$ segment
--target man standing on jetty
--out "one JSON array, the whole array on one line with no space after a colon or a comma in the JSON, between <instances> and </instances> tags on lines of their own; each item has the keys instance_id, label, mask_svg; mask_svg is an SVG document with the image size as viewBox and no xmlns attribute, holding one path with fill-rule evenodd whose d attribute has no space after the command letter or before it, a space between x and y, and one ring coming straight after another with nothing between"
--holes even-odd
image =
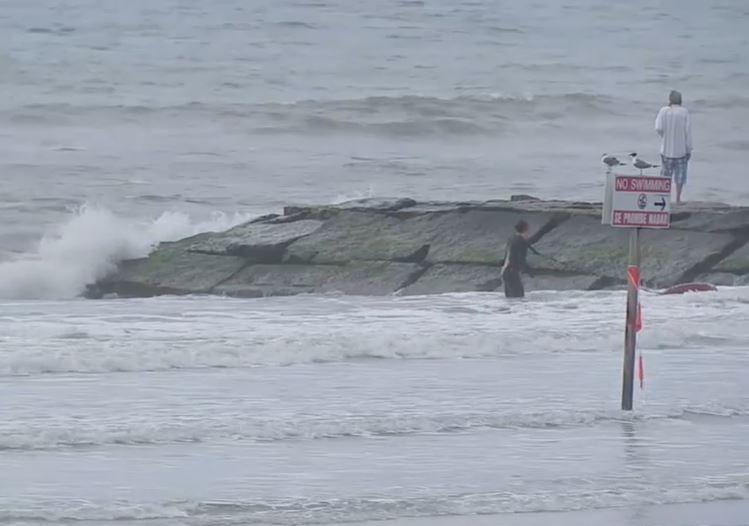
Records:
<instances>
[{"instance_id":1,"label":"man standing on jetty","mask_svg":"<svg viewBox=\"0 0 749 526\"><path fill-rule=\"evenodd\" d=\"M520 298L524 297L524 288L521 277L521 272L525 272L530 274L530 269L526 261L528 249L539 255L538 253L532 246L540 237L539 232L530 237L527 237L529 225L526 221L521 219L515 226L515 231L509 239L507 243L504 262L501 274L504 286L505 296L509 298Z\"/></svg>"},{"instance_id":2,"label":"man standing on jetty","mask_svg":"<svg viewBox=\"0 0 749 526\"><path fill-rule=\"evenodd\" d=\"M686 108L682 106L682 97L680 92L672 90L669 95L669 104L660 109L655 121L655 130L661 138L661 156L662 162L661 175L672 179L676 185L676 204L681 203L682 190L687 180L687 165L691 157L692 147L692 138L689 114Z\"/></svg>"}]
</instances>

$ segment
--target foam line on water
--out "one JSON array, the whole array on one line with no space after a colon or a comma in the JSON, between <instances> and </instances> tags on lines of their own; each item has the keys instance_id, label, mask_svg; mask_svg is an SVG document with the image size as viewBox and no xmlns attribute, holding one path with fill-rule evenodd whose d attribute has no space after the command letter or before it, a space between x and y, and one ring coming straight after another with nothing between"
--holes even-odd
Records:
<instances>
[{"instance_id":1,"label":"foam line on water","mask_svg":"<svg viewBox=\"0 0 749 526\"><path fill-rule=\"evenodd\" d=\"M16 450L23 451L93 448L117 445L142 446L188 443L236 442L260 443L289 441L395 437L428 434L457 434L479 430L563 429L625 422L675 420L686 422L707 418L736 418L749 416L749 405L715 403L665 407L648 407L646 412L624 414L617 409L565 409L551 408L530 412L510 408L491 412L476 411L429 414L388 415L384 414L332 414L310 417L299 414L292 419L260 417L230 413L206 415L198 419L165 419L160 422L148 421L145 415L138 418L126 418L125 414L116 421L102 421L80 417L72 421L48 418L45 422L29 423L8 422L0 426L0 451Z\"/></svg>"},{"instance_id":2,"label":"foam line on water","mask_svg":"<svg viewBox=\"0 0 749 526\"><path fill-rule=\"evenodd\" d=\"M607 480L595 480L590 483L601 483L601 489L569 490L562 493L539 491L505 491L397 498L389 495L320 499L310 498L273 498L253 500L225 499L144 503L123 501L107 502L49 500L30 507L24 502L1 502L3 510L0 514L0 522L35 522L132 521L173 525L182 524L186 520L195 525L223 523L295 525L300 524L329 524L353 521L377 521L408 517L455 517L509 513L558 512L638 506L716 502L749 498L745 476L727 477L718 483L698 479L686 481L677 487L652 489L645 484L610 488Z\"/></svg>"},{"instance_id":3,"label":"foam line on water","mask_svg":"<svg viewBox=\"0 0 749 526\"><path fill-rule=\"evenodd\" d=\"M579 293L538 292L530 295L528 301L512 303L495 294L471 294L424 297L378 298L306 296L244 300L210 297L101 301L0 302L0 376L13 375L154 371L175 369L238 368L371 359L410 360L467 358L474 359L562 353L620 353L622 344L624 294L619 292ZM699 352L712 349L737 350L732 355L738 360L746 347L745 324L749 302L749 287L690 295L643 297L645 328L639 338L639 348L646 352L667 352L690 360ZM54 284L54 273L43 283Z\"/></svg>"}]
</instances>

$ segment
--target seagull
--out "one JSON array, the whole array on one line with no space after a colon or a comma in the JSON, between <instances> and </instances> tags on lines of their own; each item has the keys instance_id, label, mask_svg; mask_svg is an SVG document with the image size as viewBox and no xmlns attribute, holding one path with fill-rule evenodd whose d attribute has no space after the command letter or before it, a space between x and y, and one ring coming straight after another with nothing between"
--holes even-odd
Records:
<instances>
[{"instance_id":1,"label":"seagull","mask_svg":"<svg viewBox=\"0 0 749 526\"><path fill-rule=\"evenodd\" d=\"M611 169L616 166L622 166L626 164L617 159L615 156L604 153L601 158L601 162L607 166L607 173L611 172Z\"/></svg>"},{"instance_id":2,"label":"seagull","mask_svg":"<svg viewBox=\"0 0 749 526\"><path fill-rule=\"evenodd\" d=\"M632 159L632 165L636 168L640 170L640 175L642 175L643 170L651 168L656 168L660 166L658 165L652 164L643 160L639 159L636 152L629 154Z\"/></svg>"}]
</instances>

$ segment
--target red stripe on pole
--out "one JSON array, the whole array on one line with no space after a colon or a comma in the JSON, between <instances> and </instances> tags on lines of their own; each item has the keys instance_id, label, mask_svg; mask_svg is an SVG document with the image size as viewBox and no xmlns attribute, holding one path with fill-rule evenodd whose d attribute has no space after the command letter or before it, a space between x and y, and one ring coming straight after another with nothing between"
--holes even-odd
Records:
<instances>
[{"instance_id":1,"label":"red stripe on pole","mask_svg":"<svg viewBox=\"0 0 749 526\"><path fill-rule=\"evenodd\" d=\"M640 271L639 267L635 266L629 266L627 270L627 274L629 283L635 288L639 290L640 284Z\"/></svg>"},{"instance_id":2,"label":"red stripe on pole","mask_svg":"<svg viewBox=\"0 0 749 526\"><path fill-rule=\"evenodd\" d=\"M644 389L644 367L642 354L639 355L638 368L638 375L640 387L640 389Z\"/></svg>"},{"instance_id":3,"label":"red stripe on pole","mask_svg":"<svg viewBox=\"0 0 749 526\"><path fill-rule=\"evenodd\" d=\"M634 323L634 328L636 332L640 332L641 331L643 326L642 319L642 311L640 303L638 302L636 315Z\"/></svg>"}]
</instances>

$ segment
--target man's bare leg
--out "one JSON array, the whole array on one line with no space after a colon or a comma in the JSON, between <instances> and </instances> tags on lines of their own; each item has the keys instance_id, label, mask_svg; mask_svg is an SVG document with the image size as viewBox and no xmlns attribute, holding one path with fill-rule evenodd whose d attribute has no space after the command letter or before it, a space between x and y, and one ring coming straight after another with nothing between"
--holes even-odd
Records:
<instances>
[{"instance_id":1,"label":"man's bare leg","mask_svg":"<svg viewBox=\"0 0 749 526\"><path fill-rule=\"evenodd\" d=\"M677 182L676 189L676 202L677 204L681 204L681 197L683 188L683 184L678 184Z\"/></svg>"}]
</instances>

